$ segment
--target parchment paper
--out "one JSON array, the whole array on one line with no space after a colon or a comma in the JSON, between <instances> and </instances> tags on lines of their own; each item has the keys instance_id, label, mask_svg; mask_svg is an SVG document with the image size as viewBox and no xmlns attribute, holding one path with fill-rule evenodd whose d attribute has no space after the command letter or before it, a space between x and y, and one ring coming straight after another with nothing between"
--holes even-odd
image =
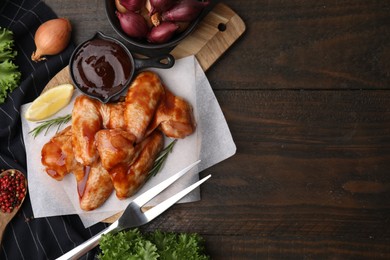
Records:
<instances>
[{"instance_id":1,"label":"parchment paper","mask_svg":"<svg viewBox=\"0 0 390 260\"><path fill-rule=\"evenodd\" d=\"M149 69L158 73L165 85L176 95L183 97L193 106L197 129L192 135L178 141L160 173L150 179L134 197L151 188L196 160L201 159L201 163L157 197L148 203L149 207L155 205L191 184L199 179L198 173L226 159L235 154L236 148L227 124L213 91L202 69L194 56L190 56L176 61L175 65L170 69ZM69 173L62 181L56 181L47 175L41 162L41 150L43 146L56 133L56 128L50 129L46 135L42 134L34 139L29 133L37 124L24 119L23 115L30 104L22 105L22 117L23 135L26 147L29 190L31 202L35 218L62 215L75 214L79 215L86 228L109 217L125 209L132 198L124 200L118 200L113 192L110 198L99 208L90 212L82 211L79 207L79 202L74 175ZM180 202L192 202L200 199L199 188L184 198ZM73 107L74 98L80 93L76 91L70 104L53 117L69 114ZM165 138L166 145L170 143L171 139Z\"/></svg>"}]
</instances>

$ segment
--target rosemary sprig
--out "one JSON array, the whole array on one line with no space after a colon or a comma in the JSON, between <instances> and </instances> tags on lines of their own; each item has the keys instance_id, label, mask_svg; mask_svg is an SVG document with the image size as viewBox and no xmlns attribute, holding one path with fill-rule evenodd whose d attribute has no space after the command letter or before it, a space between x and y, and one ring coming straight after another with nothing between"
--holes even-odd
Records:
<instances>
[{"instance_id":1,"label":"rosemary sprig","mask_svg":"<svg viewBox=\"0 0 390 260\"><path fill-rule=\"evenodd\" d=\"M169 154L172 150L174 146L177 141L177 139L175 139L165 148L160 152L158 156L154 162L152 169L150 170L148 174L148 178L149 178L156 175L161 169Z\"/></svg>"},{"instance_id":2,"label":"rosemary sprig","mask_svg":"<svg viewBox=\"0 0 390 260\"><path fill-rule=\"evenodd\" d=\"M62 125L68 123L71 119L71 114L70 114L52 119L47 120L38 122L39 125L33 129L28 133L31 133L35 139L40 133L46 129L44 136L52 126L57 126L57 131L59 130Z\"/></svg>"}]
</instances>

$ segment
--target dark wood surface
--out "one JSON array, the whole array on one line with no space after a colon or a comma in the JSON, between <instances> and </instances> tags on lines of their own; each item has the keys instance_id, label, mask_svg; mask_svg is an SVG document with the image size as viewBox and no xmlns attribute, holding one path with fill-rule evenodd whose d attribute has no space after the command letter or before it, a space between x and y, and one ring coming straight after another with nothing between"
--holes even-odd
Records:
<instances>
[{"instance_id":1,"label":"dark wood surface","mask_svg":"<svg viewBox=\"0 0 390 260\"><path fill-rule=\"evenodd\" d=\"M224 2L242 17L247 27L245 34L208 70L207 75L227 120L237 147L237 155L201 173L202 176L212 172L213 176L201 189L202 200L196 203L176 205L146 227L145 230L158 229L181 232L197 232L206 238L207 250L214 259L390 259L390 2L381 0L325 1L298 0L252 1L225 0ZM45 0L58 15L68 17L74 25L74 42L79 43L93 35L96 29L115 36L105 16L103 1Z\"/></svg>"}]
</instances>

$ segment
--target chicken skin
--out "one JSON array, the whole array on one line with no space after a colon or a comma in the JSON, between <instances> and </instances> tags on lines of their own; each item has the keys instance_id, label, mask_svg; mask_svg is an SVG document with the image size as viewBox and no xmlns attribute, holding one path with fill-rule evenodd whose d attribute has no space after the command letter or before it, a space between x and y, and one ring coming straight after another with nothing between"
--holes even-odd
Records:
<instances>
[{"instance_id":1,"label":"chicken skin","mask_svg":"<svg viewBox=\"0 0 390 260\"><path fill-rule=\"evenodd\" d=\"M139 151L138 155L134 163L130 164L123 163L119 164L110 170L109 173L116 192L116 196L120 199L124 199L133 195L141 186L146 180L156 158L163 147L164 141L162 133L159 131L155 131L135 147Z\"/></svg>"},{"instance_id":2,"label":"chicken skin","mask_svg":"<svg viewBox=\"0 0 390 260\"><path fill-rule=\"evenodd\" d=\"M187 102L183 98L176 96L165 87L165 94L160 103L155 114L155 115L150 124L147 132L150 132L159 127L162 132L167 136L172 138L181 139L191 134L195 131L196 125L194 118L192 106Z\"/></svg>"},{"instance_id":3,"label":"chicken skin","mask_svg":"<svg viewBox=\"0 0 390 260\"><path fill-rule=\"evenodd\" d=\"M80 204L80 208L86 211L90 211L99 207L109 198L113 191L113 185L111 181L109 173L105 170L99 159L90 166L84 166L83 169L84 171L83 178L77 182L77 189L79 194Z\"/></svg>"},{"instance_id":4,"label":"chicken skin","mask_svg":"<svg viewBox=\"0 0 390 260\"><path fill-rule=\"evenodd\" d=\"M124 118L127 131L136 137L136 143L140 143L145 136L146 129L153 117L160 100L164 93L164 89L158 75L150 71L146 71L139 74L132 83L127 93L125 101L126 105L125 104Z\"/></svg>"},{"instance_id":5,"label":"chicken skin","mask_svg":"<svg viewBox=\"0 0 390 260\"><path fill-rule=\"evenodd\" d=\"M124 117L125 103L126 102L118 102L116 103L109 103L105 104L101 103L99 105L99 110L102 117L103 128L110 129L121 129L125 130L126 128Z\"/></svg>"},{"instance_id":6,"label":"chicken skin","mask_svg":"<svg viewBox=\"0 0 390 260\"><path fill-rule=\"evenodd\" d=\"M133 160L136 155L134 147L135 141L135 136L123 130L119 129L104 129L97 132L96 136L96 145L99 155L101 159L102 165L106 170L109 170L119 163L131 164Z\"/></svg>"},{"instance_id":7,"label":"chicken skin","mask_svg":"<svg viewBox=\"0 0 390 260\"><path fill-rule=\"evenodd\" d=\"M44 145L41 151L41 162L45 169L46 173L56 180L63 180L64 176L71 172L76 163L74 159L72 141L72 135L71 126L69 126L51 138L49 142Z\"/></svg>"},{"instance_id":8,"label":"chicken skin","mask_svg":"<svg viewBox=\"0 0 390 260\"><path fill-rule=\"evenodd\" d=\"M72 140L73 150L76 161L84 165L90 165L98 159L98 153L95 144L95 135L102 127L102 117L99 111L100 102L96 100L83 95L81 95L76 98L72 112Z\"/></svg>"}]
</instances>

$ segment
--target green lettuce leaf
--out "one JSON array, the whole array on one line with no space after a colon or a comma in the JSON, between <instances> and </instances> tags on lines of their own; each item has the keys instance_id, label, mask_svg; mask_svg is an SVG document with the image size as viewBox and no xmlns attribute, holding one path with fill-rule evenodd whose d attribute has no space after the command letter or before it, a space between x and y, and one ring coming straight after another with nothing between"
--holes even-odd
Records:
<instances>
[{"instance_id":1,"label":"green lettuce leaf","mask_svg":"<svg viewBox=\"0 0 390 260\"><path fill-rule=\"evenodd\" d=\"M123 260L138 260L142 259L149 260L180 260L184 259L189 260L200 260L211 259L208 255L205 254L204 241L202 237L197 234L175 233L156 231L144 235L137 229L130 229L132 230L122 231L115 234L109 234L103 235L100 241L100 248L101 252L98 256L98 259L103 260L110 260L114 259Z\"/></svg>"},{"instance_id":2,"label":"green lettuce leaf","mask_svg":"<svg viewBox=\"0 0 390 260\"><path fill-rule=\"evenodd\" d=\"M13 63L13 59L17 56L17 51L13 49L14 45L13 35L12 31L5 28L0 28L0 76L1 74L0 81L0 104L4 102L8 94L16 88L19 84L21 76L18 66Z\"/></svg>"}]
</instances>

